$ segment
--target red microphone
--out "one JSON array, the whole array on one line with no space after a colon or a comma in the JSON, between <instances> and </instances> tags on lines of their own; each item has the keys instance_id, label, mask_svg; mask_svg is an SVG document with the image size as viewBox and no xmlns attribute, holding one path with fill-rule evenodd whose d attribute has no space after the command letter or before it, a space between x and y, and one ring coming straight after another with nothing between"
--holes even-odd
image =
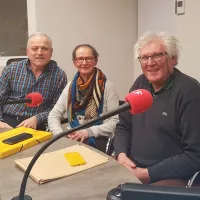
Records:
<instances>
[{"instance_id":1,"label":"red microphone","mask_svg":"<svg viewBox=\"0 0 200 200\"><path fill-rule=\"evenodd\" d=\"M33 92L33 93L28 94L25 99L11 100L9 100L5 102L0 102L0 106L11 104L16 104L27 103L25 104L29 107L36 107L40 105L41 103L42 105L43 99L43 98L41 94L37 92Z\"/></svg>"},{"instance_id":2,"label":"red microphone","mask_svg":"<svg viewBox=\"0 0 200 200\"><path fill-rule=\"evenodd\" d=\"M29 94L26 96L26 99L32 100L28 102L25 104L29 107L36 107L43 103L43 98L41 94L37 92L33 92Z\"/></svg>"},{"instance_id":3,"label":"red microphone","mask_svg":"<svg viewBox=\"0 0 200 200\"><path fill-rule=\"evenodd\" d=\"M138 114L144 112L151 107L151 106L153 102L153 98L150 92L144 89L137 89L128 94L125 98L126 101L130 103L131 109L129 110L131 114Z\"/></svg>"}]
</instances>

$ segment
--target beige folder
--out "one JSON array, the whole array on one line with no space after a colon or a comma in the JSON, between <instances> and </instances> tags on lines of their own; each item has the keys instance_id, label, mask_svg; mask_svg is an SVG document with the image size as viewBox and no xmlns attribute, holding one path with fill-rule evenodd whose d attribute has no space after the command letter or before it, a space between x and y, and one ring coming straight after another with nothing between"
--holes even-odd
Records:
<instances>
[{"instance_id":1,"label":"beige folder","mask_svg":"<svg viewBox=\"0 0 200 200\"><path fill-rule=\"evenodd\" d=\"M83 171L108 162L108 158L84 146L80 145L73 145L75 146L67 147L67 148L52 152L43 154L41 155L33 167L29 176L39 184L45 183L51 181L64 177ZM64 154L68 152L79 152L85 160L86 164L84 165L72 167L69 164L64 155ZM15 163L24 171L25 171L32 158L33 157L28 157L30 158L20 159L16 160Z\"/></svg>"}]
</instances>

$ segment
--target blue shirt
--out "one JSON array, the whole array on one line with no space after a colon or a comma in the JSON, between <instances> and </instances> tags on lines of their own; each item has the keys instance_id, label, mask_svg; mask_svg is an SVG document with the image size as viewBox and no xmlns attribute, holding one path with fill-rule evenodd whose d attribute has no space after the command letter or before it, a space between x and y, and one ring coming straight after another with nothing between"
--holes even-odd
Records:
<instances>
[{"instance_id":1,"label":"blue shirt","mask_svg":"<svg viewBox=\"0 0 200 200\"><path fill-rule=\"evenodd\" d=\"M65 87L67 83L67 78L65 72L56 65L58 64L54 61L50 61L41 75L36 80L35 76L30 67L30 63L29 58L21 61L13 63L7 66L3 69L2 74L0 78L0 101L3 102L10 100L25 99L26 95L33 92L41 93L44 99L43 103L39 106L34 108L28 107L24 104L13 104L2 106L0 108L0 120L3 120L3 113L13 116L20 116L25 118L29 118L33 116L36 116L38 120L38 124L42 123L47 120L48 115L51 110Z\"/></svg>"}]
</instances>

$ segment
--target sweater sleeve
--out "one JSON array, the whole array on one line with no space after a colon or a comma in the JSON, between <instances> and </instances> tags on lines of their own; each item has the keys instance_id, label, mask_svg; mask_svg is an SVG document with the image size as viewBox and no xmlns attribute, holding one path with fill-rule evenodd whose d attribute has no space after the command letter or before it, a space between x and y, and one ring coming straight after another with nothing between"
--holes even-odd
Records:
<instances>
[{"instance_id":1,"label":"sweater sleeve","mask_svg":"<svg viewBox=\"0 0 200 200\"><path fill-rule=\"evenodd\" d=\"M93 126L87 129L88 132L90 137L93 136L97 137L102 136L109 136L114 132L116 125L116 124L118 121L118 115L116 115L104 120L102 124ZM113 83L111 81L107 80L106 82L104 94L104 107L103 112L106 112L115 108L119 106L119 99L114 87Z\"/></svg>"},{"instance_id":2,"label":"sweater sleeve","mask_svg":"<svg viewBox=\"0 0 200 200\"><path fill-rule=\"evenodd\" d=\"M59 134L59 133L63 132L63 130L61 126L61 121L63 118L67 108L66 109L68 95L69 87L71 82L69 82L63 91L59 98L57 102L49 114L48 119L48 125L51 132L55 135Z\"/></svg>"},{"instance_id":3,"label":"sweater sleeve","mask_svg":"<svg viewBox=\"0 0 200 200\"><path fill-rule=\"evenodd\" d=\"M198 97L188 102L183 104L180 108L180 130L182 139L181 140L181 144L184 150L178 155L173 156L166 159L155 165L148 168L149 173L151 182L155 182L160 180L176 178L186 178L190 177L195 173L200 170L200 124L199 120L200 112L200 98Z\"/></svg>"}]
</instances>

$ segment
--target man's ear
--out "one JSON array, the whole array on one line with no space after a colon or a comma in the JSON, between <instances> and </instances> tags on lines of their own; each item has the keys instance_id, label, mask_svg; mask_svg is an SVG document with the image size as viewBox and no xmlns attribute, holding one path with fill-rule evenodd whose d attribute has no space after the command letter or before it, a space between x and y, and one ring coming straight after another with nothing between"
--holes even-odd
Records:
<instances>
[{"instance_id":1,"label":"man's ear","mask_svg":"<svg viewBox=\"0 0 200 200\"><path fill-rule=\"evenodd\" d=\"M173 66L176 66L178 64L178 60L177 57L173 56L172 57L172 62Z\"/></svg>"}]
</instances>

